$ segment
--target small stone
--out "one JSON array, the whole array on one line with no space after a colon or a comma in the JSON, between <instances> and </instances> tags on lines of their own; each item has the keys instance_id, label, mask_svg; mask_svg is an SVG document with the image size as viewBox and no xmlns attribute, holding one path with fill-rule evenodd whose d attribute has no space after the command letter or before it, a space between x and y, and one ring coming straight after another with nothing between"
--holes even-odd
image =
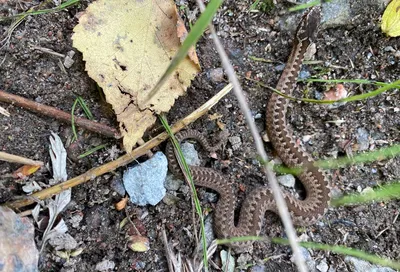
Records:
<instances>
[{"instance_id":1,"label":"small stone","mask_svg":"<svg viewBox=\"0 0 400 272\"><path fill-rule=\"evenodd\" d=\"M384 49L384 51L389 52L395 52L396 50L391 46L386 46Z\"/></svg>"},{"instance_id":2,"label":"small stone","mask_svg":"<svg viewBox=\"0 0 400 272\"><path fill-rule=\"evenodd\" d=\"M307 267L309 270L310 271L315 271L315 268L316 266L315 262L311 256L311 255L307 249L303 247L300 247L300 251L306 263ZM294 258L292 256L291 261L294 262Z\"/></svg>"},{"instance_id":3,"label":"small stone","mask_svg":"<svg viewBox=\"0 0 400 272\"><path fill-rule=\"evenodd\" d=\"M374 265L366 261L358 259L354 257L346 256L344 260L350 267L349 267L351 271L358 272L374 271L375 272L394 272L396 271L392 269L387 267L383 267L376 265Z\"/></svg>"},{"instance_id":4,"label":"small stone","mask_svg":"<svg viewBox=\"0 0 400 272\"><path fill-rule=\"evenodd\" d=\"M125 188L130 197L130 201L135 204L142 206L149 204L154 205L160 202L165 195L166 191L164 184L167 172L167 158L162 152L158 152L148 160L140 164L134 166L125 171L123 175L123 180Z\"/></svg>"},{"instance_id":5,"label":"small stone","mask_svg":"<svg viewBox=\"0 0 400 272\"><path fill-rule=\"evenodd\" d=\"M98 271L102 271L113 270L115 267L115 263L112 261L108 260L104 260L101 262L96 264L95 270L96 269Z\"/></svg>"},{"instance_id":6,"label":"small stone","mask_svg":"<svg viewBox=\"0 0 400 272\"><path fill-rule=\"evenodd\" d=\"M66 56L63 63L64 67L68 69L68 68L72 67L72 66L74 62L74 61L71 57L67 56Z\"/></svg>"},{"instance_id":7,"label":"small stone","mask_svg":"<svg viewBox=\"0 0 400 272\"><path fill-rule=\"evenodd\" d=\"M277 179L280 184L284 186L289 188L293 188L295 184L295 178L294 176L290 174L285 174L287 175L278 176Z\"/></svg>"},{"instance_id":8,"label":"small stone","mask_svg":"<svg viewBox=\"0 0 400 272\"><path fill-rule=\"evenodd\" d=\"M205 217L204 224L204 230L206 242L207 248L211 245L212 241L215 239L215 235L213 229L213 220L212 216L208 215L210 216ZM199 243L198 249L197 247L198 252L202 252L203 245L201 244L203 243Z\"/></svg>"},{"instance_id":9,"label":"small stone","mask_svg":"<svg viewBox=\"0 0 400 272\"><path fill-rule=\"evenodd\" d=\"M278 72L280 72L284 70L285 66L285 64L280 64L276 66L275 65L275 70Z\"/></svg>"},{"instance_id":10,"label":"small stone","mask_svg":"<svg viewBox=\"0 0 400 272\"><path fill-rule=\"evenodd\" d=\"M56 250L70 250L75 249L78 245L78 244L74 238L69 234L67 233L61 233L59 234L54 236L49 240L49 244L53 246Z\"/></svg>"},{"instance_id":11,"label":"small stone","mask_svg":"<svg viewBox=\"0 0 400 272\"><path fill-rule=\"evenodd\" d=\"M321 260L317 266L316 267L318 271L323 272L327 272L329 268L329 267L325 260Z\"/></svg>"},{"instance_id":12,"label":"small stone","mask_svg":"<svg viewBox=\"0 0 400 272\"><path fill-rule=\"evenodd\" d=\"M309 71L305 70L301 70L299 74L299 79L301 80L309 78L311 75Z\"/></svg>"},{"instance_id":13,"label":"small stone","mask_svg":"<svg viewBox=\"0 0 400 272\"><path fill-rule=\"evenodd\" d=\"M243 253L238 257L237 262L238 266L245 266L251 259L252 261L252 256L248 253Z\"/></svg>"},{"instance_id":14,"label":"small stone","mask_svg":"<svg viewBox=\"0 0 400 272\"><path fill-rule=\"evenodd\" d=\"M214 68L216 69L211 69L208 74L211 81L215 83L222 82L224 79L224 73L223 68Z\"/></svg>"},{"instance_id":15,"label":"small stone","mask_svg":"<svg viewBox=\"0 0 400 272\"><path fill-rule=\"evenodd\" d=\"M174 195L167 193L163 199L162 198L163 203L164 203L169 206L175 205L176 203L180 201L180 198Z\"/></svg>"},{"instance_id":16,"label":"small stone","mask_svg":"<svg viewBox=\"0 0 400 272\"><path fill-rule=\"evenodd\" d=\"M80 223L83 219L83 214L79 213L76 213L70 218L69 222L72 226L74 228L78 228Z\"/></svg>"},{"instance_id":17,"label":"small stone","mask_svg":"<svg viewBox=\"0 0 400 272\"><path fill-rule=\"evenodd\" d=\"M202 197L206 202L211 203L216 203L218 200L218 195L216 193L208 192L204 192L203 194L202 192Z\"/></svg>"},{"instance_id":18,"label":"small stone","mask_svg":"<svg viewBox=\"0 0 400 272\"><path fill-rule=\"evenodd\" d=\"M186 142L182 144L181 145L181 149L184 157L188 165L195 166L199 166L201 163L199 158L198 153L193 144Z\"/></svg>"},{"instance_id":19,"label":"small stone","mask_svg":"<svg viewBox=\"0 0 400 272\"><path fill-rule=\"evenodd\" d=\"M322 20L321 20L325 28L338 27L336 26L346 25L350 22L351 18L351 14L350 1L346 0L335 0L337 1L332 1L328 3L325 3L321 6L323 6Z\"/></svg>"},{"instance_id":20,"label":"small stone","mask_svg":"<svg viewBox=\"0 0 400 272\"><path fill-rule=\"evenodd\" d=\"M363 128L358 128L357 131L356 137L358 145L358 150L361 151L367 150L369 146L369 134L367 130Z\"/></svg>"},{"instance_id":21,"label":"small stone","mask_svg":"<svg viewBox=\"0 0 400 272\"><path fill-rule=\"evenodd\" d=\"M255 120L260 119L262 118L262 114L261 113L257 113L254 115L254 119L257 119Z\"/></svg>"},{"instance_id":22,"label":"small stone","mask_svg":"<svg viewBox=\"0 0 400 272\"><path fill-rule=\"evenodd\" d=\"M0 206L0 271L38 271L38 267L39 253L36 247L34 237L34 228L30 220L26 217L21 217L9 208Z\"/></svg>"},{"instance_id":23,"label":"small stone","mask_svg":"<svg viewBox=\"0 0 400 272\"><path fill-rule=\"evenodd\" d=\"M309 142L312 137L312 135L305 135L302 137L302 141L305 143Z\"/></svg>"},{"instance_id":24,"label":"small stone","mask_svg":"<svg viewBox=\"0 0 400 272\"><path fill-rule=\"evenodd\" d=\"M183 183L185 182L180 179L174 177L174 175L170 174L168 174L165 181L165 188L169 191L177 191Z\"/></svg>"},{"instance_id":25,"label":"small stone","mask_svg":"<svg viewBox=\"0 0 400 272\"><path fill-rule=\"evenodd\" d=\"M239 136L231 136L233 137L229 137L228 139L232 146L233 151L235 151L239 149L242 144L241 139Z\"/></svg>"},{"instance_id":26,"label":"small stone","mask_svg":"<svg viewBox=\"0 0 400 272\"><path fill-rule=\"evenodd\" d=\"M116 177L115 179L114 177L111 183L111 188L117 193L121 196L124 197L126 192L125 187L124 187L122 179L120 177Z\"/></svg>"},{"instance_id":27,"label":"small stone","mask_svg":"<svg viewBox=\"0 0 400 272\"><path fill-rule=\"evenodd\" d=\"M270 142L269 138L267 133L263 133L262 137L263 141L267 143L268 142Z\"/></svg>"}]
</instances>

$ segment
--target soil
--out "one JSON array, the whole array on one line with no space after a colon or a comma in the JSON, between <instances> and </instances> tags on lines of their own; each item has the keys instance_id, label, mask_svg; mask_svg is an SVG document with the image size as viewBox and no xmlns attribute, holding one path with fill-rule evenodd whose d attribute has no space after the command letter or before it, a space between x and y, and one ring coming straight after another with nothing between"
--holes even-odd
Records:
<instances>
[{"instance_id":1,"label":"soil","mask_svg":"<svg viewBox=\"0 0 400 272\"><path fill-rule=\"evenodd\" d=\"M161 237L161 228L165 226L168 239L175 251L190 259L196 246L195 235L199 226L193 224L193 212L189 194L174 191L179 201L168 205L162 202L155 206L137 207L129 203L128 210L140 232L150 240L150 250L145 253L132 252L127 246L126 236L129 231L119 229L120 222L126 217L126 213L116 211L114 206L121 198L110 185L119 180L126 166L116 171L97 178L72 190L72 201L62 215L69 228L69 232L84 250L81 254L68 260L58 257L49 244L40 255L40 271L93 271L100 261L109 260L115 263L114 271L167 271L166 255ZM84 69L85 65L79 52L75 55L72 67L63 71L60 67L60 58L34 49L36 45L64 54L73 49L71 38L73 27L78 23L77 14L85 9L90 1L83 2L65 11L29 17L15 29L8 44L0 50L0 89L69 112L78 94L86 101L97 121L116 127L115 118ZM260 133L265 133L265 108L271 92L244 78L249 77L274 87L279 77L281 64L286 61L290 51L294 25L287 28L280 24L290 15L287 10L290 4L282 1L268 12L249 13L251 1L225 1L214 22L228 54L239 76ZM366 100L351 102L332 109L321 105L305 103L292 103L288 119L300 140L310 139L302 144L316 158L330 158L338 156L350 156L361 152L366 143L366 150L373 150L399 143L399 111L400 99L398 91L389 91ZM382 10L372 5L355 2L351 5L360 5L360 13L355 15L348 25L319 31L315 59L322 62L316 65L305 65L303 71L319 78L340 79L368 79L386 82L396 81L400 72L399 58L391 49L400 51L399 40L386 38L378 27ZM400 247L399 200L347 207L331 208L320 222L310 227L298 229L301 236L309 241L349 246L392 259L400 259ZM191 126L214 139L219 130L216 120L210 120L209 115L217 113L230 136L239 136L242 144L233 149L229 141L225 141L225 148L217 154L222 160L208 160L208 165L220 171L237 184L237 190L240 200L252 187L267 183L261 172L252 139L234 95L230 94L205 116ZM0 117L0 150L6 152L48 162L50 158L48 151L50 131L59 134L64 143L73 136L70 126L12 105L0 103L11 113L11 117ZM222 65L211 39L206 33L198 44L197 49L202 68L185 97L179 98L167 117L171 123L189 114L222 88L227 82L217 80L209 75ZM330 181L335 195L351 193L399 179L399 157L386 160L331 170ZM68 149L72 159L68 159L68 176L73 177L114 159L116 150L121 150L120 142L79 129L79 151ZM256 264L268 271L294 271L290 247L256 242L252 253L239 256L252 270ZM18 165L0 161L0 200L1 204L23 194L22 185L5 176L17 169ZM337 271L351 271L341 255L319 251L311 251L315 261L325 260L329 266ZM330 86L321 83L300 84L296 91L296 97L319 98ZM1 1L0 14L7 15L27 9L38 2ZM263 234L270 237L286 237L282 226L274 217L263 230ZM72 153L86 150L102 143L108 147L81 160L73 159ZM343 84L351 95L361 94L375 89L370 85ZM48 183L52 174L45 169L30 177L37 182ZM199 189L200 200L205 210L211 211L216 203L210 203L205 190ZM10 27L10 21L0 22L0 35ZM368 136L365 143L357 138L363 128ZM215 254L211 261L220 266L219 254ZM195 0L186 5L189 10L195 10ZM272 61L266 62L251 60L252 56ZM271 145L266 143L267 152L273 157ZM83 112L78 108L77 114L83 117ZM338 125L334 120L345 120ZM183 20L188 20L182 11Z\"/></svg>"}]
</instances>

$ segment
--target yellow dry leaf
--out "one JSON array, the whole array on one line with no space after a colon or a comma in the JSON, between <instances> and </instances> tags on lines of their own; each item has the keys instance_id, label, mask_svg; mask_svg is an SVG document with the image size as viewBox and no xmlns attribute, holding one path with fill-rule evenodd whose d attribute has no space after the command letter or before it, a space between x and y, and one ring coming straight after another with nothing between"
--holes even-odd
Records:
<instances>
[{"instance_id":1,"label":"yellow dry leaf","mask_svg":"<svg viewBox=\"0 0 400 272\"><path fill-rule=\"evenodd\" d=\"M38 170L39 170L41 166L39 165L24 165L13 172L13 174L12 174L14 178L23 178L29 176L34 173Z\"/></svg>"},{"instance_id":2,"label":"yellow dry leaf","mask_svg":"<svg viewBox=\"0 0 400 272\"><path fill-rule=\"evenodd\" d=\"M199 65L194 63L188 57L181 63L174 73L153 99L144 104L147 95L155 85L167 68L171 59L180 47L180 41L177 35L177 27L178 18L174 0L143 0L139 1L125 0L99 0L89 5L84 14L80 17L78 25L74 28L73 45L82 52L88 73L103 89L107 100L113 107L119 122L125 150L129 152L143 135L147 128L154 124L156 120L155 114L169 111L176 98L184 94L191 81L199 70Z\"/></svg>"},{"instance_id":3,"label":"yellow dry leaf","mask_svg":"<svg viewBox=\"0 0 400 272\"><path fill-rule=\"evenodd\" d=\"M145 252L149 250L150 248L149 238L139 235L132 235L127 238L129 242L128 246L132 251L139 252Z\"/></svg>"},{"instance_id":4,"label":"yellow dry leaf","mask_svg":"<svg viewBox=\"0 0 400 272\"><path fill-rule=\"evenodd\" d=\"M385 10L383 15L382 18L381 28L383 32L389 36L394 37L400 36L400 0L392 0L389 4Z\"/></svg>"}]
</instances>

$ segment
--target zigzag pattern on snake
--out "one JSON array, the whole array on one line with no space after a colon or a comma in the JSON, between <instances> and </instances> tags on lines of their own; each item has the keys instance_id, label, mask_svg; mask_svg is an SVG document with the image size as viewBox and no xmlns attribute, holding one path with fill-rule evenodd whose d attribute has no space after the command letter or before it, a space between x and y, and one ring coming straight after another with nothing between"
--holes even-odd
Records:
<instances>
[{"instance_id":1,"label":"zigzag pattern on snake","mask_svg":"<svg viewBox=\"0 0 400 272\"><path fill-rule=\"evenodd\" d=\"M328 207L330 197L327 179L322 170L313 165L313 160L302 148L297 145L290 127L286 120L286 113L289 101L275 92L269 100L266 111L267 132L274 148L284 163L289 167L307 167L298 177L307 192L305 200L300 200L285 192L284 196L293 220L296 225L309 225L314 223L322 217ZM219 193L219 198L214 215L214 229L218 238L225 238L243 236L259 236L266 211L278 212L270 189L263 187L257 188L248 193L241 208L238 223L234 223L234 212L236 196L231 185L222 174L210 168L190 166L195 185L209 188ZM298 74L307 49L316 37L320 19L320 7L314 7L304 15L297 29L292 50L284 70L275 89L290 96L295 88ZM206 140L200 133L192 131L185 131L177 135L179 141L190 138L196 139L207 150L211 149ZM167 147L167 154L171 171L175 174L179 174L180 170L171 143ZM238 251L246 251L251 247L252 241L247 242L235 243L228 245Z\"/></svg>"}]
</instances>

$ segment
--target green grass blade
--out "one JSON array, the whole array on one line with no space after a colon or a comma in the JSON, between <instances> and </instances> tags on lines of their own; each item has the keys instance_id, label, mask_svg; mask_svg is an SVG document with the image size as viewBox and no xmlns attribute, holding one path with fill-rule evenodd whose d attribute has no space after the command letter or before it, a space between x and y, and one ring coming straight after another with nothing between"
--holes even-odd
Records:
<instances>
[{"instance_id":1,"label":"green grass blade","mask_svg":"<svg viewBox=\"0 0 400 272\"><path fill-rule=\"evenodd\" d=\"M5 16L0 16L0 21L4 20L8 20L20 17L21 16L37 15L55 12L57 12L67 8L78 3L79 3L80 0L67 0L69 1L65 2L58 6L54 8L50 9L46 9L34 11L30 11L18 14L11 16L3 17Z\"/></svg>"},{"instance_id":2,"label":"green grass blade","mask_svg":"<svg viewBox=\"0 0 400 272\"><path fill-rule=\"evenodd\" d=\"M310 82L329 83L348 83L365 84L374 84L378 82L364 79L326 79L310 78L308 79L300 79L296 81L301 82Z\"/></svg>"},{"instance_id":3,"label":"green grass blade","mask_svg":"<svg viewBox=\"0 0 400 272\"><path fill-rule=\"evenodd\" d=\"M336 207L339 206L343 206L357 204L369 203L375 201L388 201L394 199L400 199L400 181L396 181L390 184L384 185L377 189L361 193L354 194L350 194L342 197L331 200L331 205Z\"/></svg>"},{"instance_id":4,"label":"green grass blade","mask_svg":"<svg viewBox=\"0 0 400 272\"><path fill-rule=\"evenodd\" d=\"M75 125L75 117L74 115L76 106L78 102L78 100L77 98L74 102L73 107L72 105L71 116L71 125L74 137L73 136L72 142L73 142L78 139Z\"/></svg>"},{"instance_id":5,"label":"green grass blade","mask_svg":"<svg viewBox=\"0 0 400 272\"><path fill-rule=\"evenodd\" d=\"M173 143L174 147L178 154L177 159L179 160L180 164L185 169L183 169L185 176L189 181L192 193L196 211L200 219L200 224L202 240L203 252L203 261L205 270L208 271L207 247L206 243L204 221L203 214L199 199L198 200L197 194L189 166L186 162L179 144L170 127L165 117L163 116L158 116L161 122L168 134Z\"/></svg>"},{"instance_id":6,"label":"green grass blade","mask_svg":"<svg viewBox=\"0 0 400 272\"><path fill-rule=\"evenodd\" d=\"M145 103L152 99L176 68L181 61L185 59L190 48L196 44L205 30L220 6L223 1L221 0L211 0L204 11L196 22L193 27L184 41L182 45L172 60L166 71L148 95Z\"/></svg>"},{"instance_id":7,"label":"green grass blade","mask_svg":"<svg viewBox=\"0 0 400 272\"><path fill-rule=\"evenodd\" d=\"M307 3L303 4L299 4L291 8L289 8L289 11L292 12L301 10L309 8L314 6L322 4L320 0L314 0L316 1L311 1Z\"/></svg>"},{"instance_id":8,"label":"green grass blade","mask_svg":"<svg viewBox=\"0 0 400 272\"><path fill-rule=\"evenodd\" d=\"M97 151L106 147L106 144L102 144L102 145L97 146L87 151L82 154L81 153L78 157L78 159L81 159L92 154Z\"/></svg>"},{"instance_id":9,"label":"green grass blade","mask_svg":"<svg viewBox=\"0 0 400 272\"><path fill-rule=\"evenodd\" d=\"M383 93L391 89L400 89L400 79L392 83L372 82L375 84L381 86L381 87L373 91L366 93L358 95L351 96L343 99L337 100L320 100L304 98L296 98L283 93L276 89L266 85L258 81L246 78L251 81L252 81L261 86L269 89L283 97L293 101L298 101L311 103L322 104L328 104L348 102L356 101L361 100L365 100ZM372 83L362 80L330 80L330 82L348 82L352 81L352 82L361 84L366 83ZM309 81L318 82L326 82L326 81L315 79Z\"/></svg>"},{"instance_id":10,"label":"green grass blade","mask_svg":"<svg viewBox=\"0 0 400 272\"><path fill-rule=\"evenodd\" d=\"M393 145L388 147L382 148L378 150L364 153L357 154L352 157L342 157L335 159L328 159L315 161L314 164L316 166L327 170L330 169L336 169L345 167L350 165L354 165L364 163L368 163L393 158L400 155L400 145ZM296 175L300 174L302 172L302 168L289 168L282 165L274 165L274 171L281 173L288 173Z\"/></svg>"},{"instance_id":11,"label":"green grass blade","mask_svg":"<svg viewBox=\"0 0 400 272\"><path fill-rule=\"evenodd\" d=\"M336 101L339 102L348 102L360 100L364 100L371 97L376 96L384 92L393 88L399 88L400 82L400 80L398 80L394 82L386 85L374 91L363 94L352 96Z\"/></svg>"},{"instance_id":12,"label":"green grass blade","mask_svg":"<svg viewBox=\"0 0 400 272\"><path fill-rule=\"evenodd\" d=\"M250 11L257 10L257 7L260 1L261 0L256 0L250 5L249 10Z\"/></svg>"},{"instance_id":13,"label":"green grass blade","mask_svg":"<svg viewBox=\"0 0 400 272\"><path fill-rule=\"evenodd\" d=\"M93 115L90 110L86 103L84 101L82 97L81 96L77 96L79 97L77 98L80 105L84 111L86 116L87 116L88 119L93 120Z\"/></svg>"},{"instance_id":14,"label":"green grass blade","mask_svg":"<svg viewBox=\"0 0 400 272\"><path fill-rule=\"evenodd\" d=\"M400 155L400 144L398 145L393 145L389 147L382 148L378 150L364 153L358 154L352 157L342 157L337 159L327 160L320 160L315 163L315 165L324 169L335 169L345 167L345 166L371 162L385 160L383 159L393 158Z\"/></svg>"},{"instance_id":15,"label":"green grass blade","mask_svg":"<svg viewBox=\"0 0 400 272\"><path fill-rule=\"evenodd\" d=\"M316 250L320 250L329 251L336 253L354 257L368 261L375 264L387 267L390 267L394 269L400 269L400 262L390 260L386 258L382 258L376 255L370 254L363 251L343 246L335 246L310 242L300 242L299 244L304 247ZM284 245L289 245L289 241L285 239L279 238L272 238L272 242Z\"/></svg>"}]
</instances>

